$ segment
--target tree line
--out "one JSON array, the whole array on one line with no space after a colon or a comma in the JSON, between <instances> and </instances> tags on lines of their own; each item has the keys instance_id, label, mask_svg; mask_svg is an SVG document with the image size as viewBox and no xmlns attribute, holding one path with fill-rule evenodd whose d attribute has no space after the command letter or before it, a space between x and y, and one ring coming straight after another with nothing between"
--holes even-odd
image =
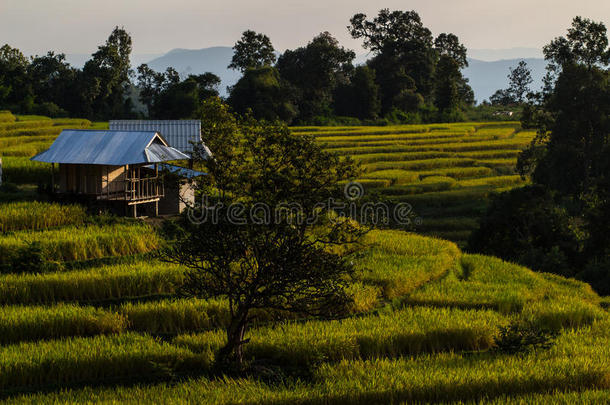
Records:
<instances>
[{"instance_id":1,"label":"tree line","mask_svg":"<svg viewBox=\"0 0 610 405\"><path fill-rule=\"evenodd\" d=\"M525 96L522 127L537 129L537 136L532 143L519 157L517 167L522 176L530 178L533 185L516 189L498 196L483 219L479 230L473 234L469 244L471 250L494 255L523 264L536 270L555 273L588 281L599 293L610 295L610 143L610 52L605 24L576 16L566 36L556 38L543 48L545 59L549 62L543 90Z\"/></svg>"},{"instance_id":2,"label":"tree line","mask_svg":"<svg viewBox=\"0 0 610 405\"><path fill-rule=\"evenodd\" d=\"M328 32L320 33L304 46L278 54L267 35L247 30L235 45L233 59L228 67L243 72L240 80L229 89L227 102L238 113L250 112L257 119L282 120L288 123L379 122L409 123L464 120L463 111L474 104L474 93L460 70L468 65L466 48L453 33L443 33L434 37L415 11L391 11L383 8L373 19L359 13L352 17L347 28L353 38L360 39L371 56L363 65L354 65L356 54L343 46ZM35 113L53 116L76 116L99 120L140 117L177 119L199 117L202 101L219 94L220 78L212 73L182 76L173 68L158 73L145 64L132 70L130 58L132 42L129 32L116 26L109 37L80 69L68 65L64 54L50 52L43 56L26 57L17 49L5 44L0 50L0 108L22 113Z\"/></svg>"},{"instance_id":3,"label":"tree line","mask_svg":"<svg viewBox=\"0 0 610 405\"><path fill-rule=\"evenodd\" d=\"M355 14L347 28L354 39L362 39L364 48L373 56L363 65L354 66L355 52L345 48L328 32L320 33L305 46L286 51L277 58L270 38L263 34L246 31L234 47L234 56L229 67L241 71L244 75L230 90L228 102L237 113L244 113L249 109L256 118L269 120L280 119L289 122L323 124L338 122L355 122L346 116L365 122L380 120L408 123L463 120L462 110L474 104L474 94L460 70L468 65L466 48L453 33L442 33L435 38L416 12L382 10L371 20L364 14Z\"/></svg>"}]
</instances>

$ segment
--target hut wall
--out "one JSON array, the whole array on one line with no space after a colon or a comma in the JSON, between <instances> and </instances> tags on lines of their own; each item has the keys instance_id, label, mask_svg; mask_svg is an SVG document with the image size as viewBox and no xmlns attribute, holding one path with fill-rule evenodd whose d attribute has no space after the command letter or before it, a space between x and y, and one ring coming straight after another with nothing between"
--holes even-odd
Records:
<instances>
[{"instance_id":1,"label":"hut wall","mask_svg":"<svg viewBox=\"0 0 610 405\"><path fill-rule=\"evenodd\" d=\"M177 183L170 184L166 183L165 188L165 196L159 200L159 214L164 215L173 215L181 213L187 208L186 202L191 205L193 205L195 201L194 189L192 185L187 183L185 184L175 184Z\"/></svg>"},{"instance_id":2,"label":"hut wall","mask_svg":"<svg viewBox=\"0 0 610 405\"><path fill-rule=\"evenodd\" d=\"M124 190L124 183L125 175L123 166L88 165L76 164L59 164L59 193L71 193L97 195L116 192L120 192Z\"/></svg>"}]
</instances>

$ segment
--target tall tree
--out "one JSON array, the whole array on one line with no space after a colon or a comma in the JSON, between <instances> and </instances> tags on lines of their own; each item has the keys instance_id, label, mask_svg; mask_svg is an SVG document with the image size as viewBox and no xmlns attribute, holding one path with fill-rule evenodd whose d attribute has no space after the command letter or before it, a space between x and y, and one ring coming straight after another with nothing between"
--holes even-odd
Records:
<instances>
[{"instance_id":1,"label":"tall tree","mask_svg":"<svg viewBox=\"0 0 610 405\"><path fill-rule=\"evenodd\" d=\"M356 117L360 119L376 119L380 111L380 105L378 93L379 87L375 81L375 71L367 66L357 66L350 78L349 82L338 86L336 91L334 105L335 112L339 115Z\"/></svg>"},{"instance_id":2,"label":"tall tree","mask_svg":"<svg viewBox=\"0 0 610 405\"><path fill-rule=\"evenodd\" d=\"M552 268L565 268L566 260L572 274L591 283L600 291L608 291L608 285L598 284L610 281L608 254L610 247L607 232L610 222L607 210L610 205L609 199L610 115L610 73L607 68L608 43L605 25L577 17L568 31L568 37L555 38L544 50L558 79L543 92L532 99L538 103L529 107L528 120L522 124L535 127L538 131L537 139L519 156L518 167L522 175L531 174L535 186L546 194L543 209L537 209L536 222L542 227L533 227L518 221L505 227L487 226L479 229L478 240L499 241L527 231L531 237L529 242L521 245L517 253L507 244L497 252L507 258L520 256L534 258L529 263L536 269L555 271ZM488 217L524 218L516 212L513 216L509 211L522 209L531 204L531 198L524 194L520 202L510 203L510 194L502 197L508 204L496 204L495 208L505 212L489 211ZM542 269L545 262L552 264L548 268ZM584 255L580 250L584 242ZM471 246L476 249L476 242ZM584 272L576 273L584 268Z\"/></svg>"},{"instance_id":3,"label":"tall tree","mask_svg":"<svg viewBox=\"0 0 610 405\"><path fill-rule=\"evenodd\" d=\"M6 44L0 48L0 107L13 110L27 112L30 110L34 102L34 98L28 75L28 60L18 49L13 48Z\"/></svg>"},{"instance_id":4,"label":"tall tree","mask_svg":"<svg viewBox=\"0 0 610 405\"><path fill-rule=\"evenodd\" d=\"M297 113L293 98L289 88L279 74L276 68L268 66L255 69L248 69L241 78L231 89L230 95L227 101L235 111L240 114L246 114L249 110L255 118L269 121L280 120L290 123Z\"/></svg>"},{"instance_id":5,"label":"tall tree","mask_svg":"<svg viewBox=\"0 0 610 405\"><path fill-rule=\"evenodd\" d=\"M36 103L43 103L52 104L59 108L69 111L73 111L78 110L78 96L75 92L75 83L78 77L78 71L66 62L64 54L57 54L49 51L46 55L33 57L28 68L31 83L36 99ZM51 110L45 113L50 114Z\"/></svg>"},{"instance_id":6,"label":"tall tree","mask_svg":"<svg viewBox=\"0 0 610 405\"><path fill-rule=\"evenodd\" d=\"M156 99L162 91L166 79L165 75L152 69L146 64L141 64L137 69L138 76L137 77L137 82L139 90L139 96L140 100L147 108L148 114L150 115Z\"/></svg>"},{"instance_id":7,"label":"tall tree","mask_svg":"<svg viewBox=\"0 0 610 405\"><path fill-rule=\"evenodd\" d=\"M337 40L327 31L318 35L304 47L293 50L288 50L280 56L277 66L281 76L295 88L298 101L298 107L301 119L307 120L319 115L327 116L332 113L333 92L338 84L345 83L353 68L352 62L355 57L355 53L340 46Z\"/></svg>"},{"instance_id":8,"label":"tall tree","mask_svg":"<svg viewBox=\"0 0 610 405\"><path fill-rule=\"evenodd\" d=\"M462 78L459 66L455 59L447 55L441 55L435 73L436 77L435 82L435 94L434 103L441 113L445 113L456 110L459 106L460 99L459 86L459 80Z\"/></svg>"},{"instance_id":9,"label":"tall tree","mask_svg":"<svg viewBox=\"0 0 610 405\"><path fill-rule=\"evenodd\" d=\"M138 67L138 84L140 101L146 105L148 110L148 117L153 118L178 119L185 118L197 118L200 114L201 103L206 99L217 96L221 78L209 72L199 75L190 75L182 81L176 69L169 67L164 73L156 72L144 64Z\"/></svg>"},{"instance_id":10,"label":"tall tree","mask_svg":"<svg viewBox=\"0 0 610 405\"><path fill-rule=\"evenodd\" d=\"M185 220L174 236L174 243L165 256L167 260L185 265L188 269L183 291L192 296L208 298L223 297L227 299L230 316L226 330L227 342L217 355L217 365L223 366L231 362L243 363L243 347L249 325L253 322L255 310L285 311L314 316L334 316L344 313L350 300L346 290L352 268L348 261L326 248L330 245L356 241L363 232L349 221L327 221L329 217L320 211L320 202L336 196L336 182L356 174L353 162L323 151L313 138L293 135L287 127L260 123L249 119L237 121L217 99L204 103L203 125L207 144L221 153L213 159L202 161L208 174L197 188L211 199L205 205L197 222Z\"/></svg>"},{"instance_id":11,"label":"tall tree","mask_svg":"<svg viewBox=\"0 0 610 405\"><path fill-rule=\"evenodd\" d=\"M582 64L589 68L597 64L606 65L610 62L610 54L607 49L608 45L607 29L602 22L595 22L591 20L578 16L573 19L572 24L565 37L557 37L542 49L545 57L549 64L551 70L556 72L560 71L563 66L574 64Z\"/></svg>"},{"instance_id":12,"label":"tall tree","mask_svg":"<svg viewBox=\"0 0 610 405\"><path fill-rule=\"evenodd\" d=\"M452 58L456 63L460 69L468 67L467 54L467 50L465 46L459 42L459 38L455 34L449 33L442 33L435 38L434 45L436 50L440 56L446 56Z\"/></svg>"},{"instance_id":13,"label":"tall tree","mask_svg":"<svg viewBox=\"0 0 610 405\"><path fill-rule=\"evenodd\" d=\"M206 73L199 75L190 75L181 82L174 69L168 69L165 76L166 80L161 90L155 100L151 115L155 118L173 119L198 118L201 114L201 106L204 100L218 96L218 87L220 83L220 78L212 73Z\"/></svg>"},{"instance_id":14,"label":"tall tree","mask_svg":"<svg viewBox=\"0 0 610 405\"><path fill-rule=\"evenodd\" d=\"M467 106L474 103L474 93L468 83L468 79L463 77L461 70L468 66L466 47L459 42L459 38L453 34L442 33L435 39L434 43L435 49L439 57L436 67L435 74L435 93L434 104L439 110L441 114L440 120L454 120L459 119L458 109L463 106Z\"/></svg>"},{"instance_id":15,"label":"tall tree","mask_svg":"<svg viewBox=\"0 0 610 405\"><path fill-rule=\"evenodd\" d=\"M93 54L91 59L85 63L83 70L84 75L92 102L89 110L90 116L104 118L113 117L117 118L128 115L131 111L126 111L126 93L130 83L130 75L131 71L130 58L132 47L132 39L125 29L116 26L110 35L104 45L98 47L98 51Z\"/></svg>"},{"instance_id":16,"label":"tall tree","mask_svg":"<svg viewBox=\"0 0 610 405\"><path fill-rule=\"evenodd\" d=\"M228 68L238 70L244 73L247 69L254 68L260 68L266 66L270 66L274 64L276 60L275 51L273 46L269 37L261 33L257 33L251 30L243 31L241 39L235 43L233 48L234 54Z\"/></svg>"},{"instance_id":17,"label":"tall tree","mask_svg":"<svg viewBox=\"0 0 610 405\"><path fill-rule=\"evenodd\" d=\"M422 95L426 101L431 101L433 93L434 77L434 69L436 61L436 53L434 49L434 41L430 30L424 26L419 15L414 11L390 11L383 8L373 20L367 20L366 14L357 14L352 17L348 29L354 39L363 39L365 48L371 50L374 56L370 63L377 73L378 81L381 90L382 106L385 113L392 108L394 98L406 88L397 87L395 81L385 78L398 78L405 76L412 78L418 93Z\"/></svg>"},{"instance_id":18,"label":"tall tree","mask_svg":"<svg viewBox=\"0 0 610 405\"><path fill-rule=\"evenodd\" d=\"M526 95L531 91L529 86L533 81L531 75L531 71L524 60L521 60L518 64L516 68L510 68L510 72L508 76L509 82L509 88L507 89L513 101L520 104L526 101Z\"/></svg>"}]
</instances>

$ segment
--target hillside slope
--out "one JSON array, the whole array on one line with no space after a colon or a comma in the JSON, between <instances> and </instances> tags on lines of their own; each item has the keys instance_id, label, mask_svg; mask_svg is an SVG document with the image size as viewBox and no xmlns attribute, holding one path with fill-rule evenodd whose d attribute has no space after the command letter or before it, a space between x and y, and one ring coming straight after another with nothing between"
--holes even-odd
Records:
<instances>
[{"instance_id":1,"label":"hillside slope","mask_svg":"<svg viewBox=\"0 0 610 405\"><path fill-rule=\"evenodd\" d=\"M122 264L52 272L38 275L14 272L0 276L5 306L0 307L2 346L0 350L0 391L8 403L141 402L188 403L383 403L404 401L517 400L523 395L541 395L554 391L591 390L592 397L604 396L610 380L610 365L606 360L610 352L610 318L599 306L599 297L582 283L532 271L491 257L463 254L451 242L395 231L373 231L367 237L369 248L355 258L358 276L351 293L355 296L354 316L339 320L319 320L285 321L277 325L267 325L265 313L261 313L261 321L247 334L251 339L244 350L248 359L265 362L269 374L266 378L216 379L207 376L216 350L224 343L225 303L175 297L175 285L180 282L184 269L141 259ZM537 330L550 330L559 334L550 346L519 355L496 350L503 328L521 323ZM55 392L36 394L49 389Z\"/></svg>"},{"instance_id":2,"label":"hillside slope","mask_svg":"<svg viewBox=\"0 0 610 405\"><path fill-rule=\"evenodd\" d=\"M336 320L288 319L283 314L261 311L245 348L246 357L261 371L241 379L215 378L211 373L216 350L224 343L228 309L225 301L185 298L178 293L187 269L157 261L153 253L162 243L152 227L135 220L88 216L82 207L39 201L31 185L49 174L47 165L30 165L29 156L49 144L64 125L89 127L91 122L80 120L55 120L0 112L0 152L6 161L5 175L18 186L0 191L0 398L9 403L270 403L386 403L444 401L539 402L610 401L610 317L602 306L606 304L585 283L540 273L492 257L466 254L450 241L394 230L375 230L366 235L366 249L350 258L357 270L348 293L354 298L350 316ZM314 134L327 147L355 157L366 166L361 181L367 191L411 201L424 218L423 231L433 234L472 226L482 197L522 182L510 174L516 154L532 137L515 123L464 123L397 127L293 128L295 132ZM545 344L527 345L541 338Z\"/></svg>"}]
</instances>

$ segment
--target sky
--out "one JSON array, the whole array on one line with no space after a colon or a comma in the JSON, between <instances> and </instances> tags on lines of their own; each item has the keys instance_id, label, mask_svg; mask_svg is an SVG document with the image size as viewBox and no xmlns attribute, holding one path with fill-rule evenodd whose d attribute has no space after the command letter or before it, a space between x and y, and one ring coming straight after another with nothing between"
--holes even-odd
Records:
<instances>
[{"instance_id":1,"label":"sky","mask_svg":"<svg viewBox=\"0 0 610 405\"><path fill-rule=\"evenodd\" d=\"M418 11L425 25L436 35L442 32L453 32L470 49L540 48L556 36L564 35L574 16L579 15L603 22L608 26L610 22L610 0L425 0L398 1L344 0L161 0L0 0L0 45L5 43L18 48L26 55L42 54L50 50L72 54L90 54L106 39L115 25L124 26L133 38L133 54L161 54L175 48L199 49L214 46L232 46L244 30L249 29L268 34L278 52L302 46L321 31L330 31L343 45L362 53L361 42L350 38L346 28L352 15L362 12L373 18L380 8Z\"/></svg>"}]
</instances>

